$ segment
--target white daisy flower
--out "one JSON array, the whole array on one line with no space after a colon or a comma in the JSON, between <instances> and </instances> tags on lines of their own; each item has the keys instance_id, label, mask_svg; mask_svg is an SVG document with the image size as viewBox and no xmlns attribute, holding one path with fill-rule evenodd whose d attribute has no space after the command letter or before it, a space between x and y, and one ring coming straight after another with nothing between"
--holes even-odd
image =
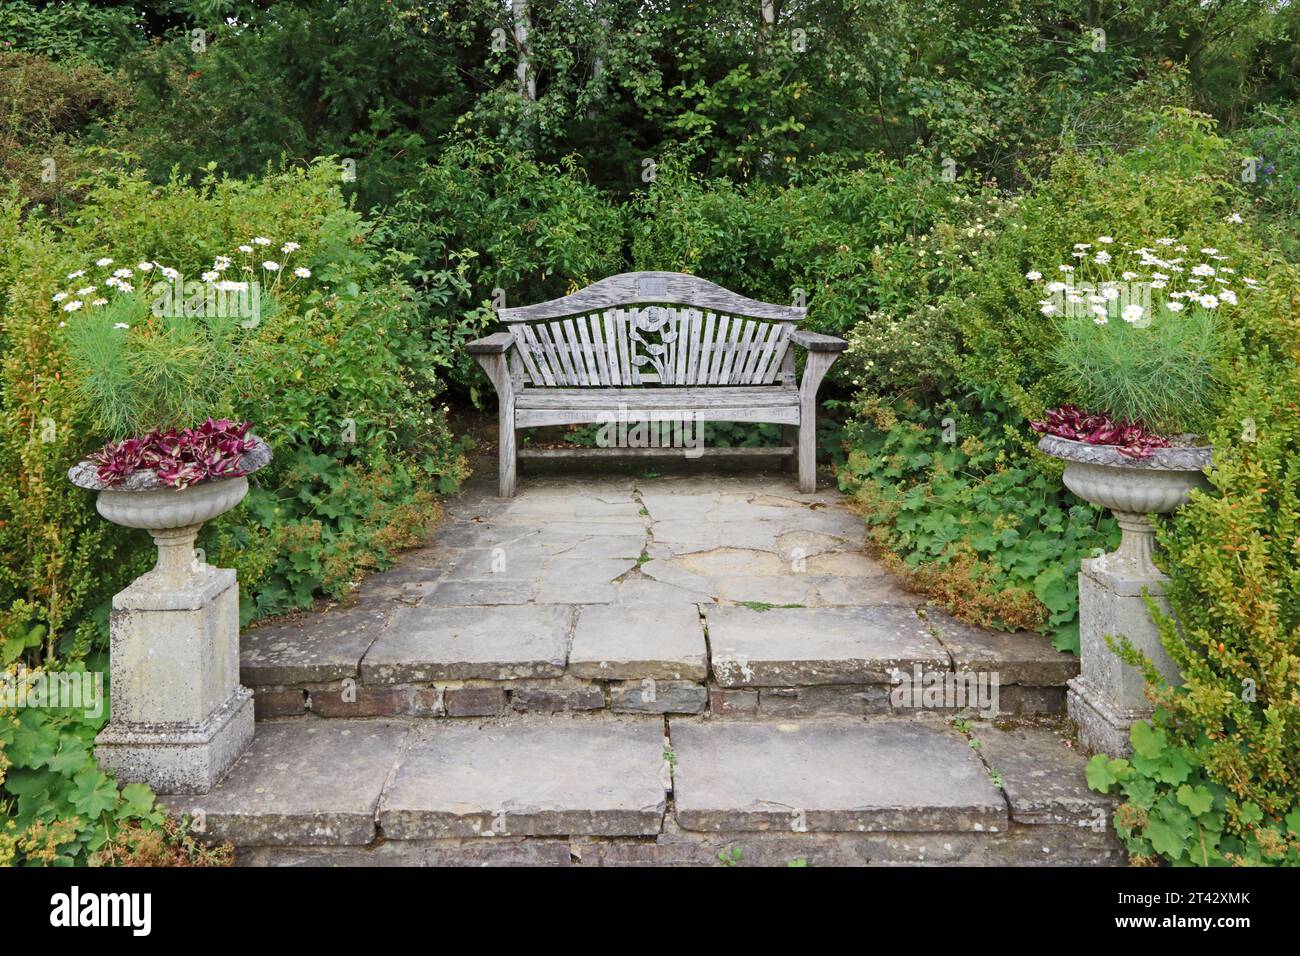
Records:
<instances>
[{"instance_id":1,"label":"white daisy flower","mask_svg":"<svg viewBox=\"0 0 1300 956\"><path fill-rule=\"evenodd\" d=\"M1113 237L1107 236L1100 236L1102 237L1097 237L1096 242L1103 244L1110 244L1115 241Z\"/></svg>"},{"instance_id":2,"label":"white daisy flower","mask_svg":"<svg viewBox=\"0 0 1300 956\"><path fill-rule=\"evenodd\" d=\"M1201 306L1207 309L1214 309L1218 307L1219 303L1219 299L1215 295L1209 294L1199 296L1198 300Z\"/></svg>"},{"instance_id":3,"label":"white daisy flower","mask_svg":"<svg viewBox=\"0 0 1300 956\"><path fill-rule=\"evenodd\" d=\"M301 278L308 278L312 275L310 269L303 267L294 268L294 276Z\"/></svg>"},{"instance_id":4,"label":"white daisy flower","mask_svg":"<svg viewBox=\"0 0 1300 956\"><path fill-rule=\"evenodd\" d=\"M1122 317L1126 322L1133 323L1138 321L1143 317L1144 313L1142 306L1135 304L1130 304L1122 309Z\"/></svg>"},{"instance_id":5,"label":"white daisy flower","mask_svg":"<svg viewBox=\"0 0 1300 956\"><path fill-rule=\"evenodd\" d=\"M61 291L52 295L52 300L55 302L60 302L68 297L68 293Z\"/></svg>"},{"instance_id":6,"label":"white daisy flower","mask_svg":"<svg viewBox=\"0 0 1300 956\"><path fill-rule=\"evenodd\" d=\"M252 253L253 249L251 245L246 244L238 246L238 251L245 253Z\"/></svg>"},{"instance_id":7,"label":"white daisy flower","mask_svg":"<svg viewBox=\"0 0 1300 956\"><path fill-rule=\"evenodd\" d=\"M283 244L280 250L285 253L291 253L299 249L300 245L292 240Z\"/></svg>"},{"instance_id":8,"label":"white daisy flower","mask_svg":"<svg viewBox=\"0 0 1300 956\"><path fill-rule=\"evenodd\" d=\"M1057 306L1051 303L1045 303L1040 306L1040 310L1043 315L1048 316L1055 315L1058 311Z\"/></svg>"},{"instance_id":9,"label":"white daisy flower","mask_svg":"<svg viewBox=\"0 0 1300 956\"><path fill-rule=\"evenodd\" d=\"M1094 257L1094 262L1098 264L1108 264L1111 260L1111 255L1102 249L1096 253Z\"/></svg>"},{"instance_id":10,"label":"white daisy flower","mask_svg":"<svg viewBox=\"0 0 1300 956\"><path fill-rule=\"evenodd\" d=\"M133 276L133 271L128 268L121 268L113 272L113 276L120 278L129 278Z\"/></svg>"},{"instance_id":11,"label":"white daisy flower","mask_svg":"<svg viewBox=\"0 0 1300 956\"><path fill-rule=\"evenodd\" d=\"M262 262L263 269L267 271L278 271L280 268L280 264L270 260Z\"/></svg>"},{"instance_id":12,"label":"white daisy flower","mask_svg":"<svg viewBox=\"0 0 1300 956\"><path fill-rule=\"evenodd\" d=\"M87 286L75 291L77 295L86 296L96 291L96 286Z\"/></svg>"},{"instance_id":13,"label":"white daisy flower","mask_svg":"<svg viewBox=\"0 0 1300 956\"><path fill-rule=\"evenodd\" d=\"M1238 298L1232 290L1228 289L1224 289L1219 294L1219 299L1223 302L1233 305L1238 304Z\"/></svg>"},{"instance_id":14,"label":"white daisy flower","mask_svg":"<svg viewBox=\"0 0 1300 956\"><path fill-rule=\"evenodd\" d=\"M1155 240L1157 244L1165 246L1172 246L1177 241L1173 238L1159 238Z\"/></svg>"},{"instance_id":15,"label":"white daisy flower","mask_svg":"<svg viewBox=\"0 0 1300 956\"><path fill-rule=\"evenodd\" d=\"M138 263L136 268L140 271L145 272L151 271L154 267L155 263L148 261L143 261Z\"/></svg>"},{"instance_id":16,"label":"white daisy flower","mask_svg":"<svg viewBox=\"0 0 1300 956\"><path fill-rule=\"evenodd\" d=\"M1214 276L1216 270L1211 266L1205 263L1203 263L1196 266L1192 269L1192 274L1198 276Z\"/></svg>"},{"instance_id":17,"label":"white daisy flower","mask_svg":"<svg viewBox=\"0 0 1300 956\"><path fill-rule=\"evenodd\" d=\"M85 270L78 270L71 273L67 274L66 278L71 279L79 278L85 275Z\"/></svg>"},{"instance_id":18,"label":"white daisy flower","mask_svg":"<svg viewBox=\"0 0 1300 956\"><path fill-rule=\"evenodd\" d=\"M72 300L62 307L64 312L71 312L79 310L82 306L82 302L78 300Z\"/></svg>"},{"instance_id":19,"label":"white daisy flower","mask_svg":"<svg viewBox=\"0 0 1300 956\"><path fill-rule=\"evenodd\" d=\"M1165 304L1167 309L1172 312L1180 312L1186 307L1181 301L1170 301Z\"/></svg>"},{"instance_id":20,"label":"white daisy flower","mask_svg":"<svg viewBox=\"0 0 1300 956\"><path fill-rule=\"evenodd\" d=\"M271 244L271 240L267 238L263 237L256 237L251 241L256 245L266 246Z\"/></svg>"},{"instance_id":21,"label":"white daisy flower","mask_svg":"<svg viewBox=\"0 0 1300 956\"><path fill-rule=\"evenodd\" d=\"M1045 290L1050 293L1053 293L1065 291L1068 287L1066 283L1059 281L1054 281L1049 283L1045 286Z\"/></svg>"},{"instance_id":22,"label":"white daisy flower","mask_svg":"<svg viewBox=\"0 0 1300 956\"><path fill-rule=\"evenodd\" d=\"M98 298L93 300L91 304L97 306L101 306L107 304L108 300L104 298Z\"/></svg>"},{"instance_id":23,"label":"white daisy flower","mask_svg":"<svg viewBox=\"0 0 1300 956\"><path fill-rule=\"evenodd\" d=\"M130 328L129 324L120 322L114 324L114 329L120 329L124 330Z\"/></svg>"},{"instance_id":24,"label":"white daisy flower","mask_svg":"<svg viewBox=\"0 0 1300 956\"><path fill-rule=\"evenodd\" d=\"M97 266L104 267L112 264L114 261L112 258L108 257L97 259L96 264Z\"/></svg>"},{"instance_id":25,"label":"white daisy flower","mask_svg":"<svg viewBox=\"0 0 1300 956\"><path fill-rule=\"evenodd\" d=\"M201 274L201 279L206 282L212 283L221 275L216 271L208 271Z\"/></svg>"},{"instance_id":26,"label":"white daisy flower","mask_svg":"<svg viewBox=\"0 0 1300 956\"><path fill-rule=\"evenodd\" d=\"M1032 282L1038 281L1042 279L1042 274L1037 271L1030 271L1025 274L1026 279Z\"/></svg>"}]
</instances>

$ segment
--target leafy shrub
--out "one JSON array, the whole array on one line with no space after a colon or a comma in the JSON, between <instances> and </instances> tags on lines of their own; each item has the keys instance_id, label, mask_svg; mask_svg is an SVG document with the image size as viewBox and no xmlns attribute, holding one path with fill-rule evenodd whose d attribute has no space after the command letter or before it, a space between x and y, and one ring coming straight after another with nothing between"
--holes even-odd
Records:
<instances>
[{"instance_id":1,"label":"leafy shrub","mask_svg":"<svg viewBox=\"0 0 1300 956\"><path fill-rule=\"evenodd\" d=\"M58 60L92 63L102 67L111 67L131 50L138 49L144 42L139 4L105 4L74 0L56 3L41 3L24 0L3 0L0 4L0 45Z\"/></svg>"},{"instance_id":2,"label":"leafy shrub","mask_svg":"<svg viewBox=\"0 0 1300 956\"><path fill-rule=\"evenodd\" d=\"M1078 651L1077 574L1080 560L1096 548L1117 545L1119 535L1115 519L1064 491L1059 482L1025 461L1008 435L1019 425L1007 409L989 408L977 417L954 410L928 410L905 402L896 410L870 399L862 407L862 421L850 422L846 430L847 460L840 471L840 488L850 493L865 518L878 548L917 586L942 600L961 618L980 625L1006 629L1041 629L1052 635L1057 649Z\"/></svg>"},{"instance_id":3,"label":"leafy shrub","mask_svg":"<svg viewBox=\"0 0 1300 956\"><path fill-rule=\"evenodd\" d=\"M364 569L381 566L438 515L435 496L452 490L464 469L435 400L440 385L432 370L440 361L416 329L414 297L368 239L368 229L343 199L331 163L323 164L250 183L210 178L197 186L154 187L135 172L107 173L90 193L74 221L56 226L31 218L21 224L12 205L6 223L12 251L0 276L9 292L0 330L6 344L5 429L0 429L0 465L18 479L0 496L1 609L25 600L33 623L46 627L48 650L86 645L103 631L95 612L112 593L147 565L151 549L144 535L121 534L94 515L90 496L67 485L62 473L71 462L112 436L96 429L94 410L77 396L64 335L48 302L83 263L98 258L170 262L179 275L198 276L235 246L265 234L305 237L299 260L312 274L311 282L282 285L257 324L236 329L245 341L219 360L235 362L207 401L230 404L233 417L254 419L277 458L259 474L249 504L205 527L205 547L220 557L233 557L244 587L243 615L302 607L316 592L343 593ZM109 574L99 573L105 546L117 549L120 557ZM261 494L275 503L254 509Z\"/></svg>"},{"instance_id":4,"label":"leafy shrub","mask_svg":"<svg viewBox=\"0 0 1300 956\"><path fill-rule=\"evenodd\" d=\"M0 52L0 179L17 185L24 200L58 209L82 196L85 186L78 181L94 166L88 150L119 133L121 117L132 97L128 87L90 63L60 64L30 53Z\"/></svg>"},{"instance_id":5,"label":"leafy shrub","mask_svg":"<svg viewBox=\"0 0 1300 956\"><path fill-rule=\"evenodd\" d=\"M378 229L376 239L399 250L401 273L416 291L420 332L431 342L433 355L450 376L476 396L483 378L462 346L481 335L494 319L493 306L498 289L508 306L554 298L622 270L622 220L619 210L586 181L573 156L556 166L543 164L484 140L471 138L453 142L435 165L426 166L393 205Z\"/></svg>"},{"instance_id":6,"label":"leafy shrub","mask_svg":"<svg viewBox=\"0 0 1300 956\"><path fill-rule=\"evenodd\" d=\"M1215 459L1210 492L1198 493L1158 535L1169 562L1168 601L1176 619L1151 605L1164 647L1180 670L1182 686L1168 687L1151 666L1121 641L1125 659L1146 668L1150 694L1158 708L1152 725L1134 726L1135 757L1126 765L1094 758L1089 780L1100 788L1117 785L1126 799L1115 818L1133 853L1180 863L1300 863L1300 547L1300 356L1295 343L1300 324L1299 270L1293 264L1278 270L1248 311L1249 349L1233 371L1237 387L1214 432Z\"/></svg>"}]
</instances>

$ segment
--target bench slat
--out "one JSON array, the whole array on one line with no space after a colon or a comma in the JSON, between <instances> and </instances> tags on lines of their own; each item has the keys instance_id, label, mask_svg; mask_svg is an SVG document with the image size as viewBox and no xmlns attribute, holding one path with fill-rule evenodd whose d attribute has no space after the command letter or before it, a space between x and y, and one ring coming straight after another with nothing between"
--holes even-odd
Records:
<instances>
[{"instance_id":1,"label":"bench slat","mask_svg":"<svg viewBox=\"0 0 1300 956\"><path fill-rule=\"evenodd\" d=\"M611 384L621 385L623 380L620 371L618 347L617 321L616 310L607 310L603 316L606 346L608 353L608 364Z\"/></svg>"},{"instance_id":2,"label":"bench slat","mask_svg":"<svg viewBox=\"0 0 1300 956\"><path fill-rule=\"evenodd\" d=\"M596 363L599 380L602 385L613 385L607 362L607 352L603 341L601 319L599 315L594 314L583 320L589 323L592 352Z\"/></svg>"},{"instance_id":3,"label":"bench slat","mask_svg":"<svg viewBox=\"0 0 1300 956\"><path fill-rule=\"evenodd\" d=\"M546 363L550 370L550 378L554 381L548 381L548 385L553 384L557 386L567 385L568 381L551 340L548 328L543 324L537 324L531 327L539 342L541 344Z\"/></svg>"},{"instance_id":4,"label":"bench slat","mask_svg":"<svg viewBox=\"0 0 1300 956\"><path fill-rule=\"evenodd\" d=\"M530 383L535 385L554 384L546 382L534 358L534 346L529 337L529 330L527 324L519 323L510 326L510 330L515 339L516 348L524 365Z\"/></svg>"}]
</instances>

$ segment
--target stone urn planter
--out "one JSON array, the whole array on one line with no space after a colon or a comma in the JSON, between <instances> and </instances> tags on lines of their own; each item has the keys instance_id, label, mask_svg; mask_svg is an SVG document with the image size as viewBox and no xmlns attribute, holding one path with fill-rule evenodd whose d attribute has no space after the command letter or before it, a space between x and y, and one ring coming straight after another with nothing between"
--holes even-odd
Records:
<instances>
[{"instance_id":1,"label":"stone urn planter","mask_svg":"<svg viewBox=\"0 0 1300 956\"><path fill-rule=\"evenodd\" d=\"M236 507L248 492L248 480L242 476L199 482L184 488L167 487L153 472L137 470L115 486L99 480L95 463L84 461L69 470L69 479L77 486L98 492L96 509L109 522L150 532L159 552L155 566L113 597L110 621L111 719L96 739L96 755L102 767L123 782L144 782L160 793L207 793L253 738L252 694L239 684L238 589L234 570L211 567L198 557L193 546L203 523ZM240 458L240 469L249 474L271 461L269 445L251 435L256 444Z\"/></svg>"},{"instance_id":2,"label":"stone urn planter","mask_svg":"<svg viewBox=\"0 0 1300 956\"><path fill-rule=\"evenodd\" d=\"M1113 552L1082 561L1079 579L1080 619L1080 675L1072 680L1067 698L1069 714L1078 726L1080 741L1091 750L1118 756L1130 753L1128 731L1134 722L1150 716L1141 672L1123 662L1106 646L1105 637L1126 637L1155 664L1163 676L1173 684L1181 681L1176 666L1165 652L1142 596L1144 591L1168 611L1163 592L1167 578L1153 562L1154 530L1148 515L1172 513L1189 500L1191 490L1209 488L1204 472L1211 465L1213 448L1206 446L1156 448L1148 459L1135 459L1122 455L1115 446L1095 445L1049 435L1040 440L1038 449L1065 462L1063 481L1068 489L1088 502L1110 509L1123 531L1120 546Z\"/></svg>"}]
</instances>

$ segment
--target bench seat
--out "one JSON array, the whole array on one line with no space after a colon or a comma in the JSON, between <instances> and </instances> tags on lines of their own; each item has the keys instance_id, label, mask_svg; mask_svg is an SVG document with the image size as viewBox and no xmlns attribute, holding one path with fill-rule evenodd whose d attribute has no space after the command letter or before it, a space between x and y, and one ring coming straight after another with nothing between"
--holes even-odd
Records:
<instances>
[{"instance_id":1,"label":"bench seat","mask_svg":"<svg viewBox=\"0 0 1300 956\"><path fill-rule=\"evenodd\" d=\"M675 414L697 412L707 420L754 423L799 425L799 390L792 386L760 386L708 387L649 386L634 388L523 388L516 395L516 428L601 422L622 409L629 411L654 411Z\"/></svg>"}]
</instances>

